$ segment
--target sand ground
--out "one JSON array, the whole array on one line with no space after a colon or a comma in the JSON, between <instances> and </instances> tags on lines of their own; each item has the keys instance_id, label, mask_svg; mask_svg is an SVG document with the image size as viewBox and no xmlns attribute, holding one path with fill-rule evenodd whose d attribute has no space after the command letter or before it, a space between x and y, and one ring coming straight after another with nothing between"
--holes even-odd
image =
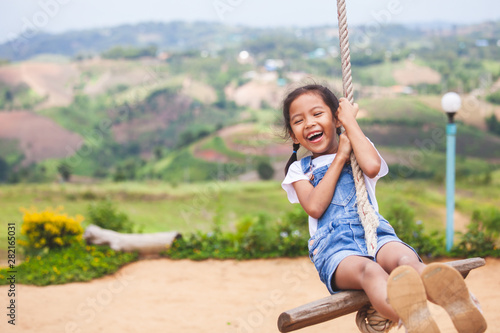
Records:
<instances>
[{"instance_id":1,"label":"sand ground","mask_svg":"<svg viewBox=\"0 0 500 333\"><path fill-rule=\"evenodd\" d=\"M0 286L0 303L4 313L0 323L1 332L176 332L212 332L216 333L235 332L249 333L254 332L277 332L277 318L281 312L328 295L308 258L240 261L220 261L212 260L197 262L186 260L175 261L167 259L142 260L128 265L115 274L86 283L79 283L42 287L16 285L16 327L7 324L8 286ZM486 266L472 271L466 280L469 288L481 302L489 327L487 332L500 332L500 312L498 308L500 297L500 259L487 259ZM355 315L351 314L322 324L303 329L297 332L358 332L354 320ZM431 304L430 308L443 332L456 332L445 311ZM400 329L392 332L404 332Z\"/></svg>"}]
</instances>

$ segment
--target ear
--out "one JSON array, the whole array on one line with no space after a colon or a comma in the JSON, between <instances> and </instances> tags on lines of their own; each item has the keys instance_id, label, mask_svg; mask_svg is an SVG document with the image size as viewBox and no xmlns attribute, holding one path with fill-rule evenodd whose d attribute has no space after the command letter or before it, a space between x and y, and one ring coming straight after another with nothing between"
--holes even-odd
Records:
<instances>
[{"instance_id":1,"label":"ear","mask_svg":"<svg viewBox=\"0 0 500 333\"><path fill-rule=\"evenodd\" d=\"M342 125L340 121L336 118L334 118L334 124L336 128L340 128Z\"/></svg>"},{"instance_id":2,"label":"ear","mask_svg":"<svg viewBox=\"0 0 500 333\"><path fill-rule=\"evenodd\" d=\"M293 132L290 131L289 134L292 139L293 143L295 144L299 144L299 142Z\"/></svg>"}]
</instances>

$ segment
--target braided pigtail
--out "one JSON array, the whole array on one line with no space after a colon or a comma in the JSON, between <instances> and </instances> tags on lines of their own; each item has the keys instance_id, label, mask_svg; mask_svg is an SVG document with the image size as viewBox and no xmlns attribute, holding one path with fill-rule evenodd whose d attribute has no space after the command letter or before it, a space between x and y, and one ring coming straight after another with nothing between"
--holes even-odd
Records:
<instances>
[{"instance_id":1,"label":"braided pigtail","mask_svg":"<svg viewBox=\"0 0 500 333\"><path fill-rule=\"evenodd\" d=\"M300 144L298 143L293 143L293 152L286 165L285 170L285 177L288 172L288 170L291 164L293 164L296 160L297 162L297 152L300 146Z\"/></svg>"}]
</instances>

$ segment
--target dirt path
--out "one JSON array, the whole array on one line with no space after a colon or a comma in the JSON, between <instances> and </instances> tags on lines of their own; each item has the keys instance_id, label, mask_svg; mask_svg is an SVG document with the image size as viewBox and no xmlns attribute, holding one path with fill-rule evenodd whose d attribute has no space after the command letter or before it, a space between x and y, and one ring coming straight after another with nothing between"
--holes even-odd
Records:
<instances>
[{"instance_id":1,"label":"dirt path","mask_svg":"<svg viewBox=\"0 0 500 333\"><path fill-rule=\"evenodd\" d=\"M280 312L325 296L327 292L317 277L314 268L307 258L293 259L257 260L239 262L230 260L194 262L186 260L174 261L166 259L144 260L126 266L116 274L87 283L75 283L56 286L40 287L17 285L17 319L15 328L7 324L5 313L0 323L0 332L198 332L212 332L216 333L233 332L278 332L276 322ZM487 265L471 272L467 280L468 286L481 302L489 327L488 332L499 332L500 314L497 307L500 296L500 259L487 259ZM357 332L353 314L329 322L301 330L298 332ZM431 305L432 311L443 333L455 331L444 310ZM8 288L3 285L0 289L0 303L5 312ZM393 332L401 333L402 329Z\"/></svg>"}]
</instances>

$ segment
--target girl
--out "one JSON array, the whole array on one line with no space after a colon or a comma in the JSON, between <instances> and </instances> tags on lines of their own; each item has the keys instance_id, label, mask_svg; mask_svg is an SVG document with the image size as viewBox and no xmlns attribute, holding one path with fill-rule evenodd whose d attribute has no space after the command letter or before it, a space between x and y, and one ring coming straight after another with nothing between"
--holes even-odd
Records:
<instances>
[{"instance_id":1,"label":"girl","mask_svg":"<svg viewBox=\"0 0 500 333\"><path fill-rule=\"evenodd\" d=\"M391 225L378 212L375 190L377 180L388 173L387 165L374 146L364 135L355 118L358 108L357 104L352 105L343 97L339 101L329 89L320 85L308 85L296 89L287 96L283 104L283 113L286 131L293 141L293 153L285 169L286 176L282 185L292 203L300 203L309 216L309 229L311 237L308 243L310 257L318 272L321 280L332 294L341 290L352 289L363 289L373 306L380 314L396 323L401 320L409 332L433 333L439 331L427 308L427 297L448 310L459 332L483 332L486 328L486 322L478 310L470 300L469 293L461 275L448 265L440 264L425 265L413 248L401 241L396 235ZM352 150L363 173L369 200L379 220L375 256L368 255L363 228L357 211L356 194L350 161ZM313 154L297 161L297 151L301 145ZM438 281L446 281L446 289L438 285ZM337 137L341 125L346 131ZM454 306L461 301L462 307Z\"/></svg>"}]
</instances>

